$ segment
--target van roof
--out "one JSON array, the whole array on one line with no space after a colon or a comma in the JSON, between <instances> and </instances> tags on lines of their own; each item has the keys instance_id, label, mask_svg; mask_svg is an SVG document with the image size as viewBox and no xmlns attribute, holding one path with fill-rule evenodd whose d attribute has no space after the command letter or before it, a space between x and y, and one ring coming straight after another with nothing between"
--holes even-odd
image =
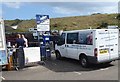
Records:
<instances>
[{"instance_id":1,"label":"van roof","mask_svg":"<svg viewBox=\"0 0 120 82\"><path fill-rule=\"evenodd\" d=\"M85 29L81 30L75 30L67 31L63 31L63 33L67 33L74 32L86 31L90 31L103 30L111 30L109 29ZM113 29L112 28L112 30L113 30Z\"/></svg>"},{"instance_id":2,"label":"van roof","mask_svg":"<svg viewBox=\"0 0 120 82\"><path fill-rule=\"evenodd\" d=\"M75 32L86 31L95 31L97 29L84 29L82 30L74 30L68 31L64 31L64 33Z\"/></svg>"}]
</instances>

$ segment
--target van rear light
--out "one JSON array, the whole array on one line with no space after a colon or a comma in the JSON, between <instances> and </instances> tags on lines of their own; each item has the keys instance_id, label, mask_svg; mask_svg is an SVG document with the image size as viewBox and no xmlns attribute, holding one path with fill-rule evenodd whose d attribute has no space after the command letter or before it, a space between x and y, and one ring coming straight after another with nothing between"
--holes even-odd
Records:
<instances>
[{"instance_id":1,"label":"van rear light","mask_svg":"<svg viewBox=\"0 0 120 82\"><path fill-rule=\"evenodd\" d=\"M95 48L94 51L94 56L97 57L98 53L97 52L97 48Z\"/></svg>"}]
</instances>

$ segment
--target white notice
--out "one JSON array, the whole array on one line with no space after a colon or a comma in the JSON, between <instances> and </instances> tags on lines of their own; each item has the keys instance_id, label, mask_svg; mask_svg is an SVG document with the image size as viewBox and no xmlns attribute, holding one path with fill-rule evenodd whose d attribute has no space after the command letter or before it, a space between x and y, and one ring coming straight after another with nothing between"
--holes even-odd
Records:
<instances>
[{"instance_id":1,"label":"white notice","mask_svg":"<svg viewBox=\"0 0 120 82\"><path fill-rule=\"evenodd\" d=\"M24 48L25 62L25 64L35 62L37 62L41 60L40 53L40 47L27 47L29 48Z\"/></svg>"}]
</instances>

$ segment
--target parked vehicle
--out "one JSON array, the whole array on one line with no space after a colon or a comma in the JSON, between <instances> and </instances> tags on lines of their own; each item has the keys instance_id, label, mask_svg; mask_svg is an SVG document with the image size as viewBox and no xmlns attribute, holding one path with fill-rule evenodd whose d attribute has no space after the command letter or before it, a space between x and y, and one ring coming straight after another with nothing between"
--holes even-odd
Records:
<instances>
[{"instance_id":1,"label":"parked vehicle","mask_svg":"<svg viewBox=\"0 0 120 82\"><path fill-rule=\"evenodd\" d=\"M4 21L1 17L0 22L0 66L7 65L8 63L7 57L9 56L7 56L6 45L5 34L4 25Z\"/></svg>"},{"instance_id":2,"label":"parked vehicle","mask_svg":"<svg viewBox=\"0 0 120 82\"><path fill-rule=\"evenodd\" d=\"M118 44L119 44L118 48L119 60L120 58L120 29L119 31L119 40Z\"/></svg>"},{"instance_id":3,"label":"parked vehicle","mask_svg":"<svg viewBox=\"0 0 120 82\"><path fill-rule=\"evenodd\" d=\"M65 57L74 59L79 60L81 64L83 67L87 67L90 63L98 64L99 63L109 63L114 60L118 59L119 55L118 54L118 29L90 29L86 30L80 30L68 31L64 31L59 38L56 45L55 44L55 48L56 58L59 59L62 57Z\"/></svg>"}]
</instances>

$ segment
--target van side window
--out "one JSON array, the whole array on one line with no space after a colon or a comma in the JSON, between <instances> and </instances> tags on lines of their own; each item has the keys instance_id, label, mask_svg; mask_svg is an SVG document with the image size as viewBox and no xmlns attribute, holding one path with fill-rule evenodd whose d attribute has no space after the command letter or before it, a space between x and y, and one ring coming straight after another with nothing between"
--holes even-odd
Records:
<instances>
[{"instance_id":1,"label":"van side window","mask_svg":"<svg viewBox=\"0 0 120 82\"><path fill-rule=\"evenodd\" d=\"M57 45L60 46L65 44L65 35L67 34L63 33L62 34L62 35L58 37L57 41L56 42Z\"/></svg>"},{"instance_id":2,"label":"van side window","mask_svg":"<svg viewBox=\"0 0 120 82\"><path fill-rule=\"evenodd\" d=\"M62 33L61 38L63 44L65 44L65 33Z\"/></svg>"},{"instance_id":3,"label":"van side window","mask_svg":"<svg viewBox=\"0 0 120 82\"><path fill-rule=\"evenodd\" d=\"M57 43L58 46L60 46L64 44L65 44L65 35L67 34L63 33L61 34L63 35L59 36L59 37L56 43Z\"/></svg>"},{"instance_id":4,"label":"van side window","mask_svg":"<svg viewBox=\"0 0 120 82\"><path fill-rule=\"evenodd\" d=\"M92 45L93 43L93 36L92 32L88 33L80 33L79 41L81 41L78 43L88 45Z\"/></svg>"},{"instance_id":5,"label":"van side window","mask_svg":"<svg viewBox=\"0 0 120 82\"><path fill-rule=\"evenodd\" d=\"M67 33L67 44L77 44L78 42L78 33Z\"/></svg>"}]
</instances>

